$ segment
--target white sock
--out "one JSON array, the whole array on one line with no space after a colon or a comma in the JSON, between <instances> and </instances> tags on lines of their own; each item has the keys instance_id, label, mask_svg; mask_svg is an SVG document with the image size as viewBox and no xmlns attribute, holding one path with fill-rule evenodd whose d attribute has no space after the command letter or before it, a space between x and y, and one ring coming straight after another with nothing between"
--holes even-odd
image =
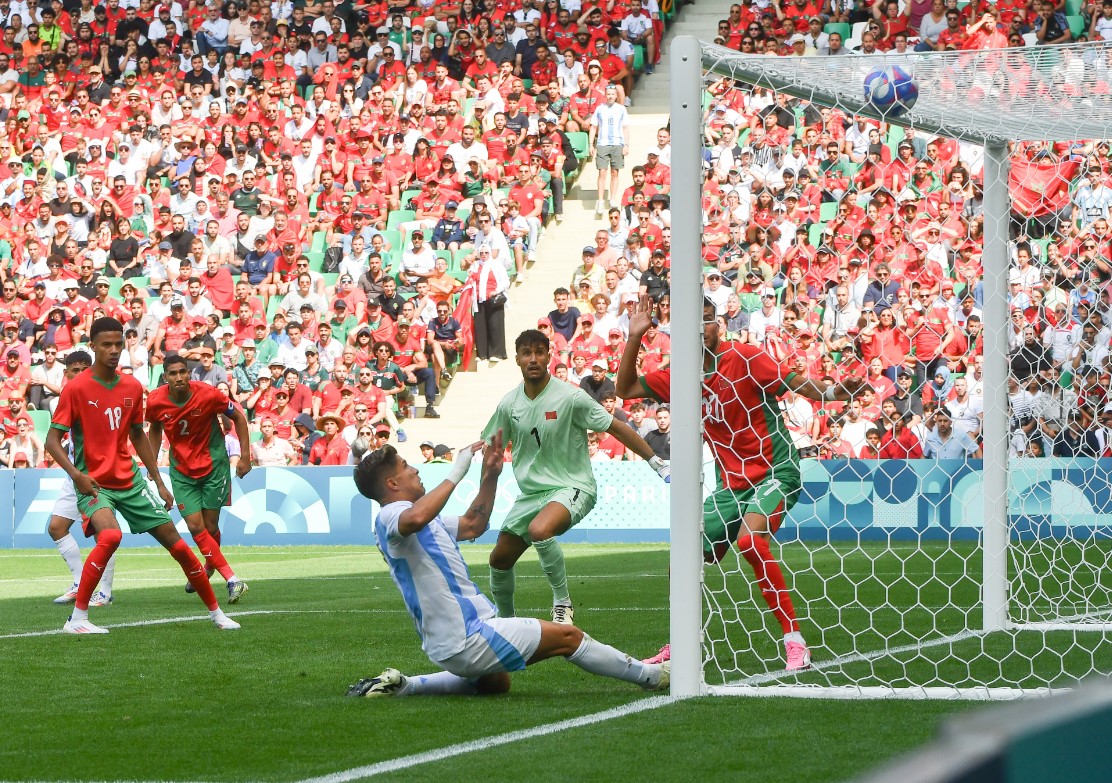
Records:
<instances>
[{"instance_id":1,"label":"white sock","mask_svg":"<svg viewBox=\"0 0 1112 783\"><path fill-rule=\"evenodd\" d=\"M659 683L662 669L659 664L646 664L610 646L594 640L585 633L581 645L567 660L586 671L598 675L635 683L643 687L651 687Z\"/></svg>"},{"instance_id":2,"label":"white sock","mask_svg":"<svg viewBox=\"0 0 1112 783\"><path fill-rule=\"evenodd\" d=\"M219 607L213 610L210 610L210 618L214 621L221 620L225 618L225 612Z\"/></svg>"},{"instance_id":3,"label":"white sock","mask_svg":"<svg viewBox=\"0 0 1112 783\"><path fill-rule=\"evenodd\" d=\"M796 631L785 634L783 638L785 645L791 642L794 642L805 646L805 640L800 632Z\"/></svg>"},{"instance_id":4,"label":"white sock","mask_svg":"<svg viewBox=\"0 0 1112 783\"><path fill-rule=\"evenodd\" d=\"M55 545L59 553L65 562L71 573L73 582L75 583L79 582L83 566L83 562L80 553L80 548L72 534L67 533L64 537L55 541Z\"/></svg>"},{"instance_id":5,"label":"white sock","mask_svg":"<svg viewBox=\"0 0 1112 783\"><path fill-rule=\"evenodd\" d=\"M99 586L99 590L108 596L112 596L114 570L116 562L116 554L114 553L107 563L103 572Z\"/></svg>"},{"instance_id":6,"label":"white sock","mask_svg":"<svg viewBox=\"0 0 1112 783\"><path fill-rule=\"evenodd\" d=\"M76 621L88 620L88 610L83 610L73 607L70 620Z\"/></svg>"},{"instance_id":7,"label":"white sock","mask_svg":"<svg viewBox=\"0 0 1112 783\"><path fill-rule=\"evenodd\" d=\"M477 693L477 687L473 681L448 672L444 671L425 675L408 676L406 684L396 695L473 695Z\"/></svg>"}]
</instances>

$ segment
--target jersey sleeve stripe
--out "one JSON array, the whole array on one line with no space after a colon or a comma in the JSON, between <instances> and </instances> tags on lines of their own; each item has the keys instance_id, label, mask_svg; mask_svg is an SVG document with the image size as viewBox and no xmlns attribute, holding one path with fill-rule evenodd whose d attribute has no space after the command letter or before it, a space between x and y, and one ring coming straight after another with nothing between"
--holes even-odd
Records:
<instances>
[{"instance_id":1,"label":"jersey sleeve stripe","mask_svg":"<svg viewBox=\"0 0 1112 783\"><path fill-rule=\"evenodd\" d=\"M49 429L56 429L63 432L70 432L70 427L57 422L51 422Z\"/></svg>"}]
</instances>

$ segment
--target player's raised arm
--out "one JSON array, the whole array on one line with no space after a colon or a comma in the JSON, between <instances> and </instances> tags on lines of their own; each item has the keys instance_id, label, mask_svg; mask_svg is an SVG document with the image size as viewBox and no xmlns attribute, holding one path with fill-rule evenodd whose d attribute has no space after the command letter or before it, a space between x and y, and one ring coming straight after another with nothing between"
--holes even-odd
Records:
<instances>
[{"instance_id":1,"label":"player's raised arm","mask_svg":"<svg viewBox=\"0 0 1112 783\"><path fill-rule=\"evenodd\" d=\"M630 320L628 337L615 379L616 393L621 399L634 399L646 396L638 380L637 367L637 358L642 338L651 326L655 303L651 296L644 295L639 298Z\"/></svg>"},{"instance_id":2,"label":"player's raised arm","mask_svg":"<svg viewBox=\"0 0 1112 783\"><path fill-rule=\"evenodd\" d=\"M415 501L399 518L398 530L401 535L407 536L417 532L429 524L443 509L458 483L462 480L469 470L472 456L484 446L480 441L459 450L447 477L438 486ZM417 471L411 465L410 470Z\"/></svg>"},{"instance_id":3,"label":"player's raised arm","mask_svg":"<svg viewBox=\"0 0 1112 783\"><path fill-rule=\"evenodd\" d=\"M662 478L668 480L670 473L669 465L664 460L657 456L649 444L627 424L614 418L610 427L607 431L627 448L635 453L647 462L652 469Z\"/></svg>"},{"instance_id":4,"label":"player's raised arm","mask_svg":"<svg viewBox=\"0 0 1112 783\"><path fill-rule=\"evenodd\" d=\"M172 508L174 503L174 496L164 482L158 469L156 452L154 451L141 423L130 425L129 438L138 456L147 470L149 478L154 482L161 498L165 504L166 511Z\"/></svg>"},{"instance_id":5,"label":"player's raised arm","mask_svg":"<svg viewBox=\"0 0 1112 783\"><path fill-rule=\"evenodd\" d=\"M492 437L484 452L479 490L474 500L466 513L460 517L457 536L457 540L474 540L487 531L497 489L499 476L504 464L504 447L502 431L498 430Z\"/></svg>"}]
</instances>

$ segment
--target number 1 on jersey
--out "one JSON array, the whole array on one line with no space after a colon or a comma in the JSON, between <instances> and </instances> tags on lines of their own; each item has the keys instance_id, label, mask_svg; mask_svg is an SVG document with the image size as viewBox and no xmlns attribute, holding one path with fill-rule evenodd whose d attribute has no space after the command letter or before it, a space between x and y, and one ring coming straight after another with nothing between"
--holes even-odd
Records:
<instances>
[{"instance_id":1,"label":"number 1 on jersey","mask_svg":"<svg viewBox=\"0 0 1112 783\"><path fill-rule=\"evenodd\" d=\"M541 441L537 427L533 427L530 432L535 438L539 448L541 445Z\"/></svg>"}]
</instances>

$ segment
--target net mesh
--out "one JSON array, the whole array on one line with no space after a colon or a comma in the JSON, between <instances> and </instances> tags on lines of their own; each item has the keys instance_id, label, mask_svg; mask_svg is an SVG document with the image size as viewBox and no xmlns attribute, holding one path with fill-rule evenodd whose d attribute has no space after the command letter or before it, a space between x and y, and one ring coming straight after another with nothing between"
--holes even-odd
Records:
<instances>
[{"instance_id":1,"label":"net mesh","mask_svg":"<svg viewBox=\"0 0 1112 783\"><path fill-rule=\"evenodd\" d=\"M869 695L911 692L1013 696L1112 672L1112 541L1112 406L1110 373L1112 256L1110 157L1103 135L1111 120L1109 45L1073 46L847 57L749 57L704 44L702 266L704 294L715 304L720 357L704 378L704 679L714 689L810 685ZM982 256L992 246L1007 249L1008 347L1007 628L985 630L983 560L984 317L988 311ZM871 72L897 65L912 75L919 97L910 113L890 118L864 100L864 81ZM1008 220L998 236L986 219L983 144L1008 140ZM786 672L794 629L789 602L812 659L810 669ZM766 557L747 540L742 523L779 526ZM826 384L842 387L845 402L820 399ZM795 392L784 391L789 376L810 381Z\"/></svg>"}]
</instances>

